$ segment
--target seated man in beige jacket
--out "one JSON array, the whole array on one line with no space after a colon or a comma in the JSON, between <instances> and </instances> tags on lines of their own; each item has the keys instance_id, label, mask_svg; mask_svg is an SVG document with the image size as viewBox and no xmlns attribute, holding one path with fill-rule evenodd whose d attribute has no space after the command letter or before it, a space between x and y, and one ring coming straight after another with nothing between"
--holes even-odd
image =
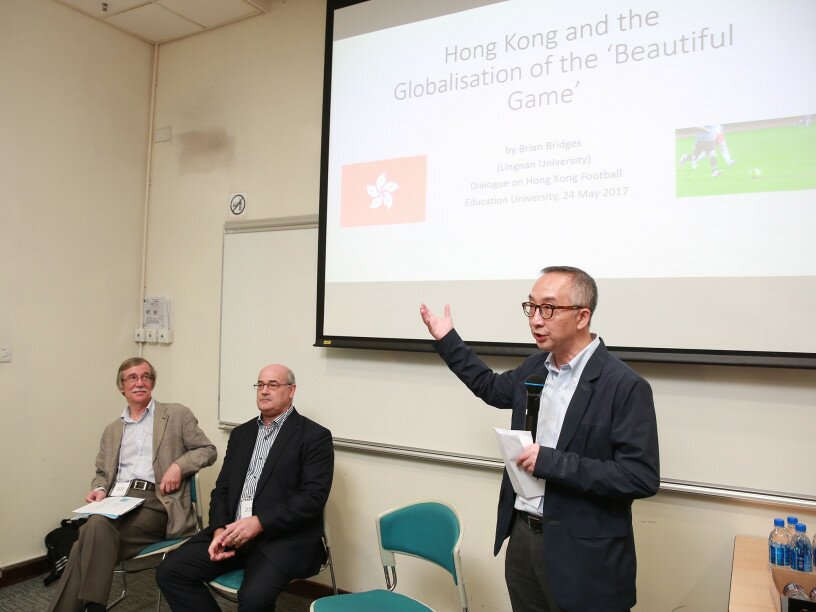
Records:
<instances>
[{"instance_id":1,"label":"seated man in beige jacket","mask_svg":"<svg viewBox=\"0 0 816 612\"><path fill-rule=\"evenodd\" d=\"M96 475L91 483L92 489L86 496L86 502L98 501L113 494L145 498L144 504L116 520L93 514L81 529L49 608L58 611L105 610L116 563L132 556L148 544L193 533L195 529L195 517L191 502L189 477L216 460L216 449L199 427L196 418L188 408L180 404L157 403L152 396L157 374L151 364L142 358L134 357L122 362L117 374L117 385L127 402L122 414L104 430L96 463Z\"/></svg>"}]
</instances>

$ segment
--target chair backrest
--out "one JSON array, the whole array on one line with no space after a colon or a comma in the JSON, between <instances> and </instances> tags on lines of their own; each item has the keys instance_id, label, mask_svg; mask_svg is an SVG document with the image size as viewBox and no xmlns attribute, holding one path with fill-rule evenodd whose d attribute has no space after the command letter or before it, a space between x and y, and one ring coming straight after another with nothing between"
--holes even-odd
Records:
<instances>
[{"instance_id":1,"label":"chair backrest","mask_svg":"<svg viewBox=\"0 0 816 612\"><path fill-rule=\"evenodd\" d=\"M201 498L200 481L200 476L197 471L192 477L191 486L191 500L195 511L197 527L199 531L204 529L202 504L200 502Z\"/></svg>"},{"instance_id":2,"label":"chair backrest","mask_svg":"<svg viewBox=\"0 0 816 612\"><path fill-rule=\"evenodd\" d=\"M463 533L462 524L458 511L453 507L443 502L433 501L419 501L381 513L377 519L377 528L382 562L384 567L395 567L395 552L409 555L427 560L441 567L450 573L459 591L460 599L463 609L467 609L467 599L461 569L460 547Z\"/></svg>"}]
</instances>

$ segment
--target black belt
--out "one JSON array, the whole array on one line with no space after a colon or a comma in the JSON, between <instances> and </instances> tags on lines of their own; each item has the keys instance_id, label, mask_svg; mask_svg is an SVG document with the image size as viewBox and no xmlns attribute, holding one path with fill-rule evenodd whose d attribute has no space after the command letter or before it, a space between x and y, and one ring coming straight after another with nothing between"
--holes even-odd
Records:
<instances>
[{"instance_id":1,"label":"black belt","mask_svg":"<svg viewBox=\"0 0 816 612\"><path fill-rule=\"evenodd\" d=\"M538 533L543 533L543 522L542 518L528 513L523 511L517 510L518 515L519 519L527 525L531 532Z\"/></svg>"},{"instance_id":2,"label":"black belt","mask_svg":"<svg viewBox=\"0 0 816 612\"><path fill-rule=\"evenodd\" d=\"M155 484L151 482L137 479L130 480L129 490L146 491L155 491Z\"/></svg>"}]
</instances>

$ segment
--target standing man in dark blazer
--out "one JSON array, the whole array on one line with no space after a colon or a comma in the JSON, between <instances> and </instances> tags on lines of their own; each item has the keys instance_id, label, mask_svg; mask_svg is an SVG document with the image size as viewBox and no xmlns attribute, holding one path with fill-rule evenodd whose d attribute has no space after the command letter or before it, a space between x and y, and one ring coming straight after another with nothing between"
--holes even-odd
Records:
<instances>
[{"instance_id":1,"label":"standing man in dark blazer","mask_svg":"<svg viewBox=\"0 0 816 612\"><path fill-rule=\"evenodd\" d=\"M211 497L209 527L166 558L157 570L157 581L173 611L216 612L220 609L204 583L224 573L241 568L245 571L243 583L238 593L240 611L274 610L278 595L292 579L316 575L325 559L323 543L323 513L332 483L334 458L332 437L330 431L298 413L292 403L296 388L294 374L284 365L270 365L261 369L256 385L259 416L235 428L230 435L224 462Z\"/></svg>"},{"instance_id":2,"label":"standing man in dark blazer","mask_svg":"<svg viewBox=\"0 0 816 612\"><path fill-rule=\"evenodd\" d=\"M527 395L525 381L535 374L544 380L535 440L516 460L531 475L546 481L542 497L525 498L515 493L505 471L500 494L494 554L498 554L504 539L511 538L506 552L505 575L514 612L624 612L636 604L636 563L631 511L632 500L655 495L659 486L659 461L657 428L651 388L646 381L608 351L601 339L588 330L598 300L595 280L579 268L560 266L545 268L522 306L537 346L542 351L526 359L519 368L499 374L492 371L466 346L453 328L449 305L441 318L436 316L423 304L419 311L435 341L435 348L453 372L479 397L493 407L512 409L511 427L524 430Z\"/></svg>"}]
</instances>

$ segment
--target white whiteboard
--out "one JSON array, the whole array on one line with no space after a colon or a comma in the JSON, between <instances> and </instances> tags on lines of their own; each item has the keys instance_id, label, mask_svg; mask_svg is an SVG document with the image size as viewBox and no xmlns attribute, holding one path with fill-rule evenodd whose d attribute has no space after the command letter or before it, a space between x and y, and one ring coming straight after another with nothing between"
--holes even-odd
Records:
<instances>
[{"instance_id":1,"label":"white whiteboard","mask_svg":"<svg viewBox=\"0 0 816 612\"><path fill-rule=\"evenodd\" d=\"M492 427L508 427L510 414L484 405L459 382L435 354L314 347L318 233L315 220L308 226L300 222L289 226L286 219L253 226L265 231L227 231L224 236L221 326L219 421L223 424L239 424L257 415L253 385L261 368L268 363L285 363L297 376L296 409L331 429L333 437L460 456L498 458ZM655 364L633 364L654 386L661 448L661 479L687 481L729 489L786 494L803 499L816 499L816 479L811 474L811 438L816 428L816 371ZM485 360L497 371L513 368L521 361L516 357L490 357ZM807 441L799 446L790 442L793 429L803 431ZM787 427L774 426L783 417ZM421 326L417 303L416 326Z\"/></svg>"}]
</instances>

